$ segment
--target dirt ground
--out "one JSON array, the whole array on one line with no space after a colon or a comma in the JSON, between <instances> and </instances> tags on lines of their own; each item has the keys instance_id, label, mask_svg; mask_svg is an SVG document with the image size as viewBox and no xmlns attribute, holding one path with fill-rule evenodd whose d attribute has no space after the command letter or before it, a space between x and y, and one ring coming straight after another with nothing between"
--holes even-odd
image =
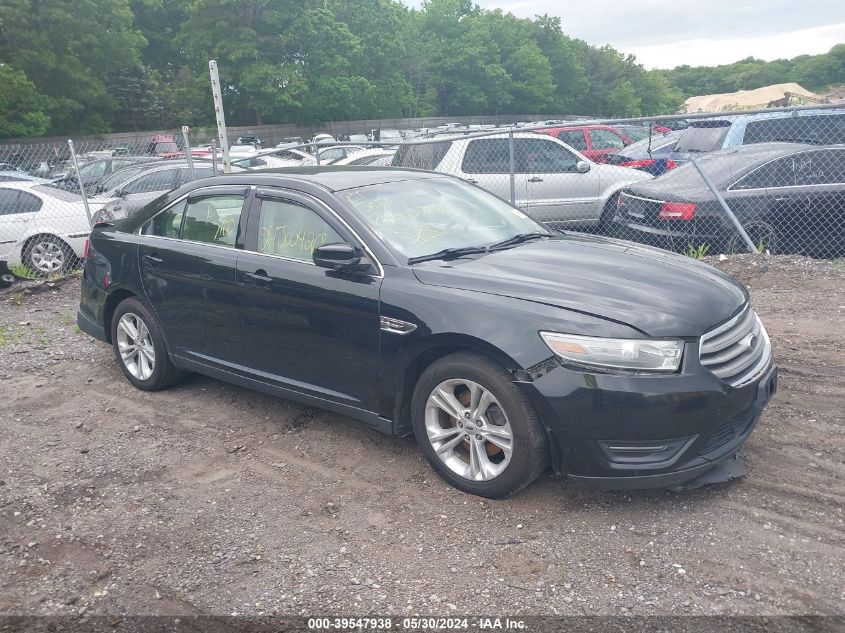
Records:
<instances>
[{"instance_id":1,"label":"dirt ground","mask_svg":"<svg viewBox=\"0 0 845 633\"><path fill-rule=\"evenodd\" d=\"M443 483L423 460L412 439L388 438L347 419L196 376L171 391L147 394L133 389L120 373L109 348L76 331L77 281L25 294L20 287L0 291L0 614L78 615L83 614L420 614L845 614L845 441L845 265L793 257L763 258L740 256L716 263L750 286L754 303L772 336L781 373L780 389L742 453L750 472L745 480L688 492L615 493L574 489L548 474L513 499L493 502L463 494Z\"/></svg>"}]
</instances>

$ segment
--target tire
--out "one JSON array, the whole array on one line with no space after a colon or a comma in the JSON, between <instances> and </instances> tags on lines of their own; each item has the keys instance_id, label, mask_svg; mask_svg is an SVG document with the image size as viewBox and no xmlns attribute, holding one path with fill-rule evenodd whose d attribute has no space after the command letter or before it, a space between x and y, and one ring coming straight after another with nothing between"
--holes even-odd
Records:
<instances>
[{"instance_id":1,"label":"tire","mask_svg":"<svg viewBox=\"0 0 845 633\"><path fill-rule=\"evenodd\" d=\"M28 240L23 249L22 263L28 269L41 276L47 276L61 274L70 269L77 260L76 255L68 244L55 235L39 235Z\"/></svg>"},{"instance_id":2,"label":"tire","mask_svg":"<svg viewBox=\"0 0 845 633\"><path fill-rule=\"evenodd\" d=\"M416 384L411 405L412 425L418 443L427 460L443 479L464 492L494 499L511 496L533 482L547 467L549 460L548 441L536 410L529 400L513 383L511 378L500 366L483 356L471 353L457 353L438 360L423 372Z\"/></svg>"},{"instance_id":3,"label":"tire","mask_svg":"<svg viewBox=\"0 0 845 633\"><path fill-rule=\"evenodd\" d=\"M0 275L0 288L5 288L9 287L14 284L16 280L15 276L10 273L4 273Z\"/></svg>"},{"instance_id":4,"label":"tire","mask_svg":"<svg viewBox=\"0 0 845 633\"><path fill-rule=\"evenodd\" d=\"M747 220L743 223L743 227L751 240L758 249L762 248L761 252L772 254L780 254L780 245L776 229L772 223L761 218ZM745 241L739 233L735 232L728 240L725 250L727 254L742 254L749 253L748 247Z\"/></svg>"},{"instance_id":5,"label":"tire","mask_svg":"<svg viewBox=\"0 0 845 633\"><path fill-rule=\"evenodd\" d=\"M173 365L169 357L158 319L146 305L134 298L128 298L121 302L114 311L111 326L112 344L117 362L126 377L136 388L146 391L157 391L165 389L177 383L185 375Z\"/></svg>"}]
</instances>

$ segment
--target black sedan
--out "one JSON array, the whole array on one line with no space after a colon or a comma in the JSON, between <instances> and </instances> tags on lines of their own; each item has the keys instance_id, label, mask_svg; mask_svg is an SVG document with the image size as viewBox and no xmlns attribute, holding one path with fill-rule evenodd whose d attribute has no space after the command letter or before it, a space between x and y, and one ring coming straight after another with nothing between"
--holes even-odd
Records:
<instances>
[{"instance_id":1,"label":"black sedan","mask_svg":"<svg viewBox=\"0 0 845 633\"><path fill-rule=\"evenodd\" d=\"M116 359L130 383L150 392L172 386L185 372L195 372L344 414L394 436L415 435L428 461L447 481L464 491L490 497L511 495L533 481L549 465L575 483L616 488L677 486L686 482L728 478L736 451L751 432L777 383L769 339L741 283L690 258L593 236L552 233L499 198L453 177L414 170L324 167L215 177L187 184L126 219L93 229L86 251L78 324L82 330L113 345Z\"/></svg>"},{"instance_id":2,"label":"black sedan","mask_svg":"<svg viewBox=\"0 0 845 633\"><path fill-rule=\"evenodd\" d=\"M713 183L756 247L771 253L797 253L813 256L836 257L845 255L845 146L817 146L789 143L768 143L750 145L716 151L695 159ZM616 236L679 251L706 247L710 254L748 252L748 246L712 191L692 163L687 163L656 179L626 187L619 197L612 227Z\"/></svg>"}]
</instances>

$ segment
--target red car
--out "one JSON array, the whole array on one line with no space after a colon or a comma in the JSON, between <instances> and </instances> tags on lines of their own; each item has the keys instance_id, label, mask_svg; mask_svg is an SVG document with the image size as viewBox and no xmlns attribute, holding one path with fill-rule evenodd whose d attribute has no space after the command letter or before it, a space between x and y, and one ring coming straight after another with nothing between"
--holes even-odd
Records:
<instances>
[{"instance_id":1,"label":"red car","mask_svg":"<svg viewBox=\"0 0 845 633\"><path fill-rule=\"evenodd\" d=\"M592 124L588 125L556 127L537 130L538 133L554 136L578 151L591 161L598 163L606 163L606 155L614 153L634 142L630 137L608 125Z\"/></svg>"}]
</instances>

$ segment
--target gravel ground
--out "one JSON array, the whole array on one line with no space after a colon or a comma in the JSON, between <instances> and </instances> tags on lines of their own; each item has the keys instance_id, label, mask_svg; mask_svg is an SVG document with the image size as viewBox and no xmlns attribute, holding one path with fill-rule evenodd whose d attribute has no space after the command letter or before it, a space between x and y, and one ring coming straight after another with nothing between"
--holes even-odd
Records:
<instances>
[{"instance_id":1,"label":"gravel ground","mask_svg":"<svg viewBox=\"0 0 845 633\"><path fill-rule=\"evenodd\" d=\"M0 613L54 615L103 614L346 614L671 614L845 614L845 499L842 428L845 392L845 265L793 257L760 258L737 256L716 264L748 284L756 307L772 335L781 372L780 390L742 452L750 473L745 480L688 492L599 493L568 487L549 473L512 500L488 501L453 490L432 473L411 440L386 437L344 418L196 376L169 392L145 393L133 389L118 371L110 349L75 330L78 282L0 291L0 578Z\"/></svg>"}]
</instances>

